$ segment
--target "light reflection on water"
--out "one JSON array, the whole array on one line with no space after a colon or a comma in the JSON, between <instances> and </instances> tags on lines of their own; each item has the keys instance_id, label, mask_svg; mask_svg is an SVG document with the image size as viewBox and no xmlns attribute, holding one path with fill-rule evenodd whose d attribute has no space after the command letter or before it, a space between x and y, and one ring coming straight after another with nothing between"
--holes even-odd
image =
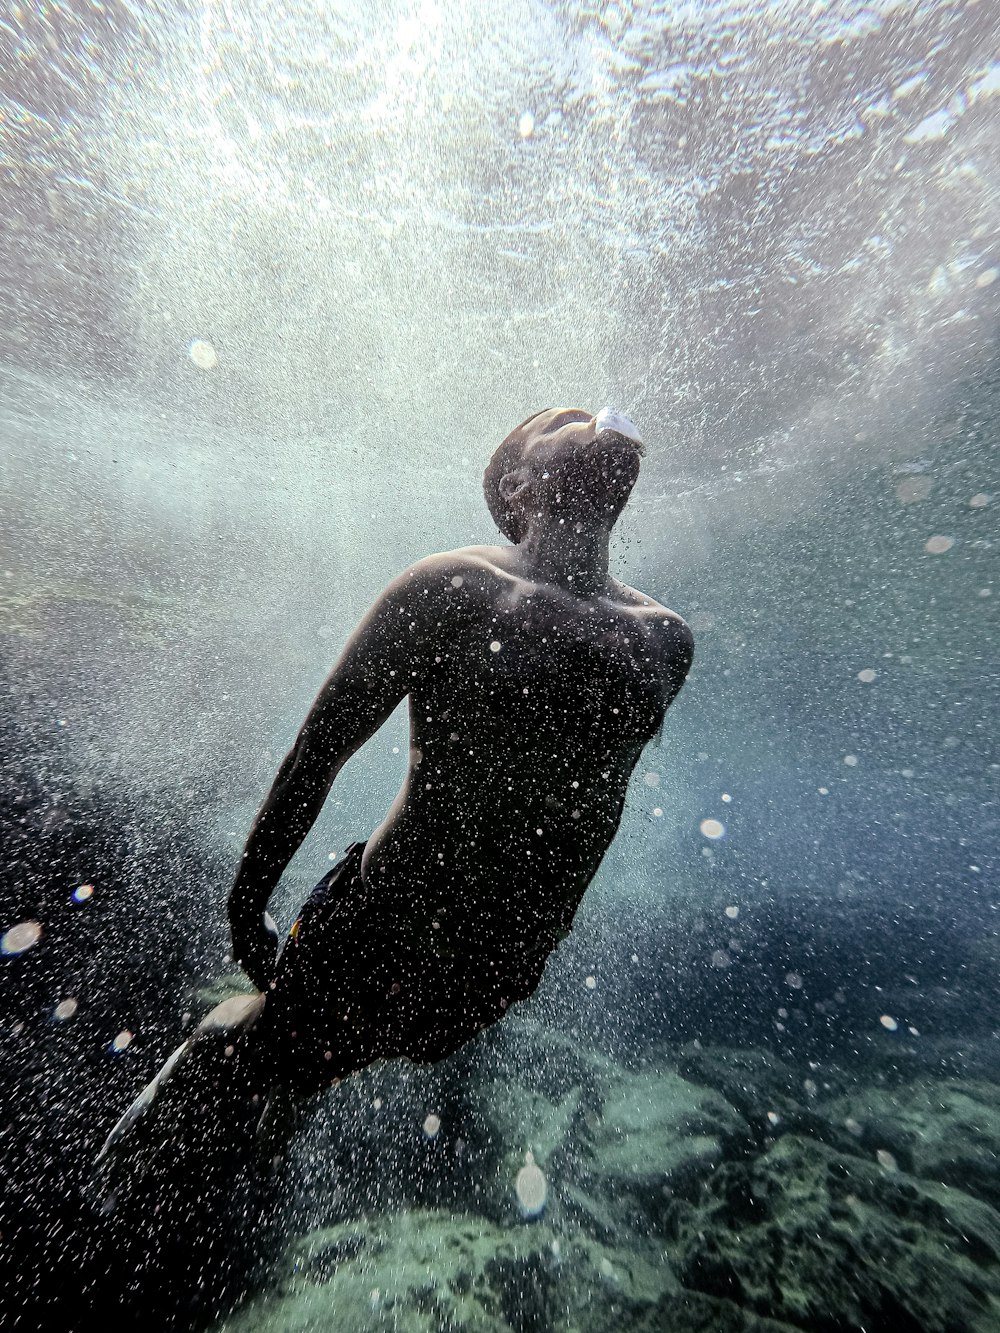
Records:
<instances>
[{"instance_id":1,"label":"light reflection on water","mask_svg":"<svg viewBox=\"0 0 1000 1333\"><path fill-rule=\"evenodd\" d=\"M20 227L9 240L16 273L31 265L14 320L26 342L18 359L47 361L56 343L85 369L132 373L144 389L211 415L294 433L323 426L334 403L342 426L362 431L375 413L384 448L403 437L421 462L435 451L431 425L492 439L502 423L553 396L620 400L658 432L651 491L706 472L828 455L920 450L921 420L951 376L986 351L997 308L989 286L999 193L992 139L1000 68L989 56L993 20L986 4L873 5L632 7L605 11L522 3L499 25L490 7L419 5L336 7L208 4L188 13L146 6L72 18L62 5L24 23L9 92L8 182ZM40 259L86 231L66 288L88 286L97 303L88 333L61 325L60 279L39 281L42 310L30 308ZM181 352L191 341L212 343L221 361L211 384L198 383Z\"/></svg>"}]
</instances>

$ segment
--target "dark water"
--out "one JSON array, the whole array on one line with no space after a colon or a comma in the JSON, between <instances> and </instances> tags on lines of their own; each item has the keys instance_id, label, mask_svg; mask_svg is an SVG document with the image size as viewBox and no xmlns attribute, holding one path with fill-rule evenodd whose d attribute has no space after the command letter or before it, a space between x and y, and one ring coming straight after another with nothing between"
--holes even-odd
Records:
<instances>
[{"instance_id":1,"label":"dark water","mask_svg":"<svg viewBox=\"0 0 1000 1333\"><path fill-rule=\"evenodd\" d=\"M222 6L71 5L2 16L0 169L5 302L0 380L0 771L0 1047L4 1189L0 1202L0 1327L63 1330L119 1319L161 1329L948 1331L1000 1328L1000 1112L996 610L999 230L997 17L987 4L512 8ZM213 1002L234 990L223 904L250 821L301 719L348 633L389 578L424 553L495 538L480 492L481 469L508 428L541 405L613 401L630 411L651 443L635 494L612 539L612 572L685 615L698 645L691 677L635 772L621 831L536 996L441 1067L373 1069L327 1093L270 1179L250 1171L237 1128L220 1121L113 1211L93 1211L81 1192L100 1144L122 1110ZM379 823L404 773L401 712L352 761L274 900L282 926L340 850Z\"/></svg>"}]
</instances>

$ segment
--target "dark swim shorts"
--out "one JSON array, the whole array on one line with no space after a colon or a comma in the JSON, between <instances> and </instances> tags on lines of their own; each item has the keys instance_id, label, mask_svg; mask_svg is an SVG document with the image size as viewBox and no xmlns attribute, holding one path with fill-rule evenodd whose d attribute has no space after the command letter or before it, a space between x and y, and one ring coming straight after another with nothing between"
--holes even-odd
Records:
<instances>
[{"instance_id":1,"label":"dark swim shorts","mask_svg":"<svg viewBox=\"0 0 1000 1333\"><path fill-rule=\"evenodd\" d=\"M510 911L500 925L473 910L435 916L434 908L415 902L379 900L364 884L359 873L366 843L353 843L342 860L317 885L290 932L256 1033L276 1066L276 1078L306 1095L379 1059L405 1056L418 1063L434 1063L446 1057L504 1014L510 1004L531 994L539 983L547 958L566 930L542 930L527 940L509 928Z\"/></svg>"}]
</instances>

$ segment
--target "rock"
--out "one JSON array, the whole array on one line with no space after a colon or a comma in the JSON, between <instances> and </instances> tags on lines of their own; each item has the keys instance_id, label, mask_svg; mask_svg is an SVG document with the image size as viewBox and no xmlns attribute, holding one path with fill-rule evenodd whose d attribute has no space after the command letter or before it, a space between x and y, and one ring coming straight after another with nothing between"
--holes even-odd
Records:
<instances>
[{"instance_id":1,"label":"rock","mask_svg":"<svg viewBox=\"0 0 1000 1333\"><path fill-rule=\"evenodd\" d=\"M476 1103L480 1115L489 1122L497 1139L507 1153L512 1153L523 1161L524 1153L529 1150L541 1166L548 1167L569 1150L571 1141L583 1115L583 1090L578 1087L570 1091L561 1101L553 1102L538 1091L519 1085L494 1082L479 1087Z\"/></svg>"},{"instance_id":2,"label":"rock","mask_svg":"<svg viewBox=\"0 0 1000 1333\"><path fill-rule=\"evenodd\" d=\"M801 1073L784 1063L767 1051L754 1048L735 1049L715 1046L705 1047L692 1043L682 1048L677 1061L678 1072L686 1079L712 1088L752 1122L764 1118L769 1109L791 1102L797 1104L806 1100L805 1081Z\"/></svg>"},{"instance_id":3,"label":"rock","mask_svg":"<svg viewBox=\"0 0 1000 1333\"><path fill-rule=\"evenodd\" d=\"M1000 1082L1000 1052L997 1041L991 1034L985 1037L970 1034L959 1037L938 1036L934 1037L922 1036L909 1047L909 1057L905 1067L911 1078L915 1077L985 1081L996 1083Z\"/></svg>"},{"instance_id":4,"label":"rock","mask_svg":"<svg viewBox=\"0 0 1000 1333\"><path fill-rule=\"evenodd\" d=\"M670 1292L682 1298L667 1269L631 1248L606 1249L582 1235L560 1236L543 1223L502 1228L480 1218L457 1216L437 1210L423 1210L316 1231L290 1246L276 1287L225 1320L215 1333L388 1333L401 1328L419 1333L461 1329L465 1333L533 1333L538 1330L657 1328L644 1320Z\"/></svg>"},{"instance_id":5,"label":"rock","mask_svg":"<svg viewBox=\"0 0 1000 1333\"><path fill-rule=\"evenodd\" d=\"M815 1138L840 1151L851 1152L856 1148L840 1116L831 1117L826 1109L832 1090L842 1090L847 1076L839 1069L811 1065L807 1071L795 1069L761 1048L735 1049L690 1044L683 1049L678 1059L678 1068L685 1077L716 1090L739 1112L745 1129L758 1150L765 1152L775 1139L789 1133ZM728 1144L727 1156L739 1152L739 1143Z\"/></svg>"},{"instance_id":6,"label":"rock","mask_svg":"<svg viewBox=\"0 0 1000 1333\"><path fill-rule=\"evenodd\" d=\"M685 1291L679 1294L671 1293L660 1299L655 1308L627 1325L627 1333L737 1333L801 1333L795 1325L756 1316L725 1300L711 1297L695 1292Z\"/></svg>"},{"instance_id":7,"label":"rock","mask_svg":"<svg viewBox=\"0 0 1000 1333\"><path fill-rule=\"evenodd\" d=\"M989 1206L956 1189L919 1180L862 1158L845 1156L815 1142L788 1135L761 1157L723 1165L709 1181L702 1202L680 1226L679 1277L686 1287L734 1303L752 1313L803 1328L848 1333L862 1327L944 1333L994 1333L1000 1308L1000 1216Z\"/></svg>"},{"instance_id":8,"label":"rock","mask_svg":"<svg viewBox=\"0 0 1000 1333\"><path fill-rule=\"evenodd\" d=\"M330 1101L345 1115L336 1167L323 1146L324 1172L341 1196L339 1204L297 1217L313 1230L293 1245L271 1291L227 1320L224 1333L325 1333L329 1330L500 1333L660 1333L857 1333L858 1328L906 1333L992 1333L1000 1324L1000 1216L991 1205L1000 1114L993 1112L993 1085L951 1082L829 1094L840 1080L823 1069L793 1070L762 1051L686 1049L682 1068L627 1068L541 1033L539 1051L492 1046L473 1068L371 1071ZM545 1177L546 1207L529 1219L519 1207L514 1185L528 1155ZM387 1175L408 1180L409 1203L371 1190L365 1207L347 1182L357 1174L375 1184ZM311 1203L317 1199L315 1157L305 1154ZM422 1130L428 1106L435 1111L435 1134Z\"/></svg>"},{"instance_id":9,"label":"rock","mask_svg":"<svg viewBox=\"0 0 1000 1333\"><path fill-rule=\"evenodd\" d=\"M628 1235L628 1229L620 1218L620 1211L598 1199L591 1193L568 1181L560 1182L559 1197L566 1219L602 1244L613 1246L624 1242Z\"/></svg>"},{"instance_id":10,"label":"rock","mask_svg":"<svg viewBox=\"0 0 1000 1333\"><path fill-rule=\"evenodd\" d=\"M631 1071L596 1053L582 1051L564 1038L537 1032L546 1058L529 1060L526 1072L479 1085L474 1096L475 1119L486 1128L493 1168L485 1173L474 1206L497 1222L510 1223L519 1216L513 1185L528 1152L546 1175L550 1211L564 1207L597 1239L610 1240L623 1225L662 1226L675 1197L694 1197L701 1182L728 1152L745 1151L753 1141L745 1122L725 1099L668 1069Z\"/></svg>"},{"instance_id":11,"label":"rock","mask_svg":"<svg viewBox=\"0 0 1000 1333\"><path fill-rule=\"evenodd\" d=\"M650 1224L661 1230L666 1224L666 1216L674 1197L695 1198L704 1179L718 1166L724 1155L723 1141L744 1146L750 1142L746 1125L732 1106L714 1092L696 1086L671 1070L648 1071L632 1074L621 1072L602 1100L600 1112L586 1121L585 1162L580 1176L586 1189L645 1230Z\"/></svg>"},{"instance_id":12,"label":"rock","mask_svg":"<svg viewBox=\"0 0 1000 1333\"><path fill-rule=\"evenodd\" d=\"M872 1157L880 1150L891 1151L900 1166L921 1178L954 1186L1000 1209L1000 1112L995 1085L975 1082L941 1081L934 1083L922 1082L896 1089L868 1088L863 1092L841 1098L823 1108L832 1121L850 1129L858 1150Z\"/></svg>"},{"instance_id":13,"label":"rock","mask_svg":"<svg viewBox=\"0 0 1000 1333\"><path fill-rule=\"evenodd\" d=\"M309 1194L309 1225L331 1225L362 1213L398 1207L476 1211L501 1224L514 1224L522 1219L514 1184L529 1151L550 1183L560 1181L573 1169L582 1139L582 1117L600 1107L602 1098L622 1072L618 1065L559 1034L513 1018L438 1065L426 1068L398 1060L370 1068L324 1094L311 1122L292 1149L289 1172ZM423 1127L429 1112L440 1122L437 1132L429 1138ZM320 1156L325 1170L318 1174L311 1164ZM558 1206L558 1191L550 1191L549 1200Z\"/></svg>"},{"instance_id":14,"label":"rock","mask_svg":"<svg viewBox=\"0 0 1000 1333\"><path fill-rule=\"evenodd\" d=\"M589 1045L578 1041L568 1034L531 1020L513 1016L484 1035L487 1039L482 1045L495 1049L501 1076L534 1088L552 1101L559 1102L576 1088L582 1088L585 1095L606 1087L617 1078L622 1066Z\"/></svg>"},{"instance_id":15,"label":"rock","mask_svg":"<svg viewBox=\"0 0 1000 1333\"><path fill-rule=\"evenodd\" d=\"M512 1084L491 1083L478 1089L480 1119L489 1126L495 1155L493 1168L482 1179L476 1208L498 1223L507 1224L517 1221L522 1212L515 1189L517 1177L529 1158L543 1173L549 1191L566 1173L570 1158L576 1154L577 1135L582 1117L582 1090L577 1088L555 1104L536 1091Z\"/></svg>"}]
</instances>

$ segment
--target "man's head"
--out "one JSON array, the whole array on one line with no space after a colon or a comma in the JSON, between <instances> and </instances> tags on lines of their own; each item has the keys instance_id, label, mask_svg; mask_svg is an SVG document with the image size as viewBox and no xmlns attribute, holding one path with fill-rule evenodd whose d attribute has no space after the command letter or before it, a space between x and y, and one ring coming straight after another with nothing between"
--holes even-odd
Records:
<instances>
[{"instance_id":1,"label":"man's head","mask_svg":"<svg viewBox=\"0 0 1000 1333\"><path fill-rule=\"evenodd\" d=\"M606 410L595 416L581 409L547 409L528 418L506 437L495 452L483 475L484 492L488 507L502 533L517 545L526 535L530 520L582 523L586 527L606 526L610 530L626 503L637 478L644 448L628 419Z\"/></svg>"}]
</instances>

